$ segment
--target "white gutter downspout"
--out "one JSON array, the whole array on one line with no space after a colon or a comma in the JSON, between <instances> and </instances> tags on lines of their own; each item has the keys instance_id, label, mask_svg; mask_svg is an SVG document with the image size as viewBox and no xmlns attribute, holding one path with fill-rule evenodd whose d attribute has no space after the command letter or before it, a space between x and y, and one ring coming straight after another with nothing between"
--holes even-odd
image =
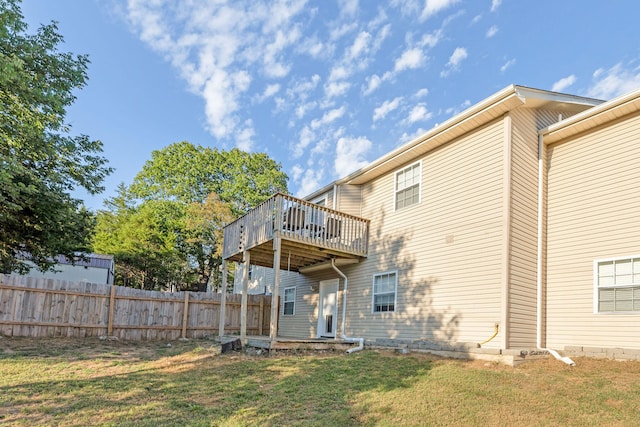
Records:
<instances>
[{"instance_id":1,"label":"white gutter downspout","mask_svg":"<svg viewBox=\"0 0 640 427\"><path fill-rule=\"evenodd\" d=\"M348 279L346 275L339 270L335 265L335 259L331 258L331 264L332 268L344 279L343 302L342 318L341 327L341 338L346 341L355 342L359 343L357 347L350 348L346 352L350 354L351 353L362 350L364 347L364 338L356 338L345 336L346 307L347 295Z\"/></svg>"},{"instance_id":2,"label":"white gutter downspout","mask_svg":"<svg viewBox=\"0 0 640 427\"><path fill-rule=\"evenodd\" d=\"M544 252L543 248L544 242L543 233L545 229L544 226L545 200L544 196L545 190L544 184L545 180L545 161L546 152L544 145L542 134L538 134L538 148L539 152L538 167L538 219L537 242L537 318L536 345L539 350L548 351L554 358L571 366L576 366L575 362L568 357L562 357L556 350L542 347L543 299L543 260Z\"/></svg>"}]
</instances>

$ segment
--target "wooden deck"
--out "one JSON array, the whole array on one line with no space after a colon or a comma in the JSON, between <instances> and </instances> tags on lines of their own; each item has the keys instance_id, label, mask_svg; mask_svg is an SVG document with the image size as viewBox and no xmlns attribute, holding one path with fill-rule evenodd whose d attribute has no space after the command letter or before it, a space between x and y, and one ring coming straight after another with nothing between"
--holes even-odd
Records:
<instances>
[{"instance_id":1,"label":"wooden deck","mask_svg":"<svg viewBox=\"0 0 640 427\"><path fill-rule=\"evenodd\" d=\"M224 227L223 260L242 262L245 251L251 253L251 264L274 268L274 251L277 247L276 239L279 239L279 247L281 254L279 267L283 270L298 271L302 268L327 262L333 258L355 260L365 258L368 252L369 221L358 217L313 204L307 201L283 194L276 194L242 217Z\"/></svg>"}]
</instances>

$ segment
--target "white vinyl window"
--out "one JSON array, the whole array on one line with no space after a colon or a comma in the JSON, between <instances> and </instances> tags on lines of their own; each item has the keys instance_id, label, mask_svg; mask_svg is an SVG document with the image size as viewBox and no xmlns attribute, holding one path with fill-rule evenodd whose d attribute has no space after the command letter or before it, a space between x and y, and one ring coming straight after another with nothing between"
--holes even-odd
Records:
<instances>
[{"instance_id":1,"label":"white vinyl window","mask_svg":"<svg viewBox=\"0 0 640 427\"><path fill-rule=\"evenodd\" d=\"M379 312L394 312L396 305L397 283L397 272L388 272L374 275L373 280L373 295L372 310L374 313Z\"/></svg>"},{"instance_id":2,"label":"white vinyl window","mask_svg":"<svg viewBox=\"0 0 640 427\"><path fill-rule=\"evenodd\" d=\"M633 257L599 260L594 261L594 280L595 284L594 303L596 313L633 312L640 312L640 256Z\"/></svg>"},{"instance_id":3,"label":"white vinyl window","mask_svg":"<svg viewBox=\"0 0 640 427\"><path fill-rule=\"evenodd\" d=\"M295 309L296 287L284 288L283 311L283 315L287 316L291 315L292 317L295 313Z\"/></svg>"},{"instance_id":4,"label":"white vinyl window","mask_svg":"<svg viewBox=\"0 0 640 427\"><path fill-rule=\"evenodd\" d=\"M421 179L421 162L417 162L395 173L395 208L396 210L419 203L420 201Z\"/></svg>"}]
</instances>

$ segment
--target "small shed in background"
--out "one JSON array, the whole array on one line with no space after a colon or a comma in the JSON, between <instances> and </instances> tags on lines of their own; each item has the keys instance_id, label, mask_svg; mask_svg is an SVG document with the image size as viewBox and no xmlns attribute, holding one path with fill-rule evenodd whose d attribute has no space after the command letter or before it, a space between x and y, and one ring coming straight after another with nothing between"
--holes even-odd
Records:
<instances>
[{"instance_id":1,"label":"small shed in background","mask_svg":"<svg viewBox=\"0 0 640 427\"><path fill-rule=\"evenodd\" d=\"M40 278L49 278L59 280L65 280L75 282L86 282L111 285L114 283L115 264L113 255L107 255L90 253L88 254L78 254L75 260L68 259L67 257L60 255L55 258L56 264L53 271L41 272L34 264L25 276Z\"/></svg>"}]
</instances>

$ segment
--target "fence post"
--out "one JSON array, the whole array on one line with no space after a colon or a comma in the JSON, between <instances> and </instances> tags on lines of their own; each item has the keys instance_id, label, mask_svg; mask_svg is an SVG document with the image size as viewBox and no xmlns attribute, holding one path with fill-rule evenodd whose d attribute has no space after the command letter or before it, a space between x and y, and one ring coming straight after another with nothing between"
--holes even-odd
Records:
<instances>
[{"instance_id":1,"label":"fence post","mask_svg":"<svg viewBox=\"0 0 640 427\"><path fill-rule=\"evenodd\" d=\"M223 259L222 264L223 268L222 273L221 295L220 304L220 308L219 333L219 337L224 337L224 330L226 319L226 304L227 282L227 261Z\"/></svg>"},{"instance_id":2,"label":"fence post","mask_svg":"<svg viewBox=\"0 0 640 427\"><path fill-rule=\"evenodd\" d=\"M263 333L263 328L264 308L264 296L261 296L260 303L259 313L258 326L258 334L260 337Z\"/></svg>"},{"instance_id":3,"label":"fence post","mask_svg":"<svg viewBox=\"0 0 640 427\"><path fill-rule=\"evenodd\" d=\"M189 291L185 291L184 309L183 311L182 332L182 338L186 338L188 315L189 295Z\"/></svg>"},{"instance_id":4,"label":"fence post","mask_svg":"<svg viewBox=\"0 0 640 427\"><path fill-rule=\"evenodd\" d=\"M242 345L245 346L247 345L247 315L248 293L249 272L250 266L250 252L245 250L244 255L243 283L243 287L241 303L241 314L240 337Z\"/></svg>"},{"instance_id":5,"label":"fence post","mask_svg":"<svg viewBox=\"0 0 640 427\"><path fill-rule=\"evenodd\" d=\"M107 336L112 336L113 332L113 320L115 312L115 303L116 285L111 285L109 305L108 323Z\"/></svg>"}]
</instances>

